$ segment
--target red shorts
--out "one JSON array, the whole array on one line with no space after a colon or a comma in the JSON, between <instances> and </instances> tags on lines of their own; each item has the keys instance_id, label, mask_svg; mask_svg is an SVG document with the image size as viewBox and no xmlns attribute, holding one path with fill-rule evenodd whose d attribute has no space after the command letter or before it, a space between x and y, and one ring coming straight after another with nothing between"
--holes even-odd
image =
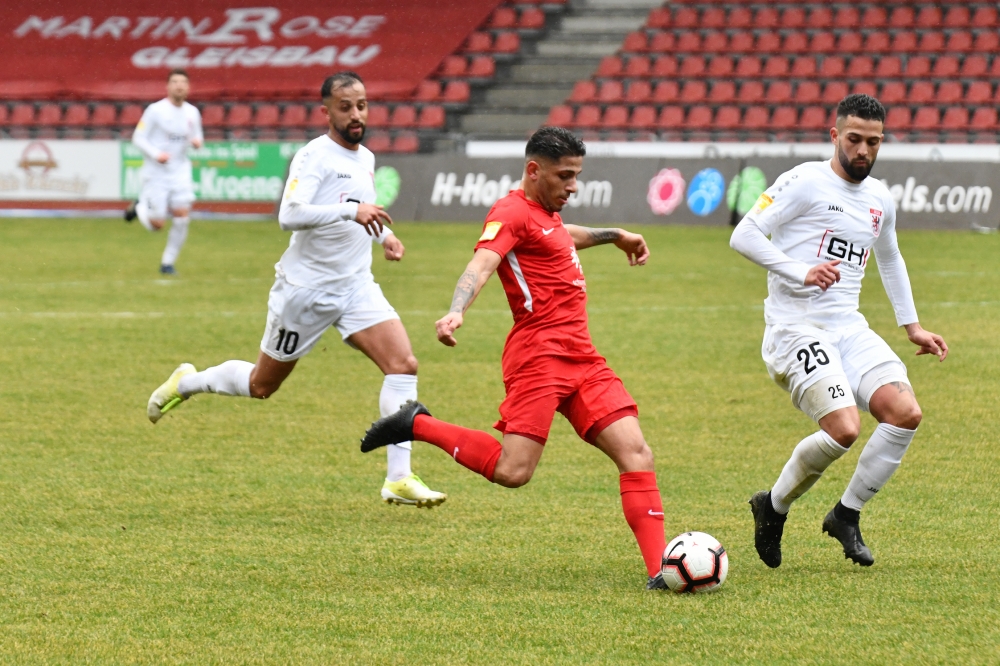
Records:
<instances>
[{"instance_id":1,"label":"red shorts","mask_svg":"<svg viewBox=\"0 0 1000 666\"><path fill-rule=\"evenodd\" d=\"M622 382L601 357L580 362L553 357L542 357L521 367L506 385L506 397L499 409L501 418L493 427L505 434L519 434L544 444L547 439L555 411L564 415L581 438L591 443L607 426L624 417L638 415L636 403L625 388Z\"/></svg>"}]
</instances>

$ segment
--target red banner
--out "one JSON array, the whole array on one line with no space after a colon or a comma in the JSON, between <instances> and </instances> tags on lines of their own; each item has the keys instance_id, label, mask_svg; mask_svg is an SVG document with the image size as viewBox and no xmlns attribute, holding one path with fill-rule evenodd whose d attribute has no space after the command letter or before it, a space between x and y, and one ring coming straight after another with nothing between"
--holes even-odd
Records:
<instances>
[{"instance_id":1,"label":"red banner","mask_svg":"<svg viewBox=\"0 0 1000 666\"><path fill-rule=\"evenodd\" d=\"M6 46L0 65L0 97L68 95L96 99L162 98L167 71L178 66L190 72L192 96L211 95L266 97L317 96L321 81L331 72L347 69L357 71L365 80L371 97L388 97L408 94L491 13L502 0L368 0L358 3L287 0L273 6L187 0L91 0L87 2L13 0L0 15L0 39Z\"/></svg>"}]
</instances>

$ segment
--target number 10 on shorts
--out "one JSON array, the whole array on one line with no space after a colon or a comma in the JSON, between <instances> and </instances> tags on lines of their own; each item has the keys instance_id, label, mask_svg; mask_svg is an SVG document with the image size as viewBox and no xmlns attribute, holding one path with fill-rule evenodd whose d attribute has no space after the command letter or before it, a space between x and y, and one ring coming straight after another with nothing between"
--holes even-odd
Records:
<instances>
[{"instance_id":1,"label":"number 10 on shorts","mask_svg":"<svg viewBox=\"0 0 1000 666\"><path fill-rule=\"evenodd\" d=\"M279 331L279 337L275 347L276 351L282 352L285 354L293 354L295 351L299 342L299 333L280 328Z\"/></svg>"}]
</instances>

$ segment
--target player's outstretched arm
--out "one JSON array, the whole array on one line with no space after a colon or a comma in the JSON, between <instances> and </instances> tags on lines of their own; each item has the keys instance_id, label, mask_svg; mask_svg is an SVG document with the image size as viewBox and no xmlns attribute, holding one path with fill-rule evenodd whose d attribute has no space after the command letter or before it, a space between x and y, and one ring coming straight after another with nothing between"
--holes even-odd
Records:
<instances>
[{"instance_id":1,"label":"player's outstretched arm","mask_svg":"<svg viewBox=\"0 0 1000 666\"><path fill-rule=\"evenodd\" d=\"M908 337L911 342L919 347L915 355L935 354L942 363L948 356L949 349L942 336L923 329L919 323L913 323L905 325L905 327Z\"/></svg>"},{"instance_id":2,"label":"player's outstretched arm","mask_svg":"<svg viewBox=\"0 0 1000 666\"><path fill-rule=\"evenodd\" d=\"M447 346L454 346L458 343L453 334L463 323L464 313L471 305L484 285L500 264L501 256L492 250L481 248L476 252L459 279L455 289L450 311L435 323L438 340Z\"/></svg>"},{"instance_id":3,"label":"player's outstretched arm","mask_svg":"<svg viewBox=\"0 0 1000 666\"><path fill-rule=\"evenodd\" d=\"M648 247L640 234L634 234L622 229L614 228L602 228L598 229L566 224L566 228L574 242L576 249L580 250L599 245L612 243L625 252L629 260L630 265L644 265L650 254Z\"/></svg>"}]
</instances>

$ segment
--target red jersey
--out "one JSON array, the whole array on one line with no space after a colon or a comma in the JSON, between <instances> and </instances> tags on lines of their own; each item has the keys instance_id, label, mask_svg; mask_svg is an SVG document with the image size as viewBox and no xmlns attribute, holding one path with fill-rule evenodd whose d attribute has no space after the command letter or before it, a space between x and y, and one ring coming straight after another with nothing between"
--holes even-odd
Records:
<instances>
[{"instance_id":1,"label":"red jersey","mask_svg":"<svg viewBox=\"0 0 1000 666\"><path fill-rule=\"evenodd\" d=\"M583 270L573 241L558 213L550 213L537 203L527 200L523 190L516 190L496 202L487 216L482 235L475 249L486 248L499 254L503 258L497 270L515 321L506 341L503 356L503 370L505 381L519 368L532 359L543 356L555 356L571 360L600 358L592 342L587 325L586 286Z\"/></svg>"}]
</instances>

